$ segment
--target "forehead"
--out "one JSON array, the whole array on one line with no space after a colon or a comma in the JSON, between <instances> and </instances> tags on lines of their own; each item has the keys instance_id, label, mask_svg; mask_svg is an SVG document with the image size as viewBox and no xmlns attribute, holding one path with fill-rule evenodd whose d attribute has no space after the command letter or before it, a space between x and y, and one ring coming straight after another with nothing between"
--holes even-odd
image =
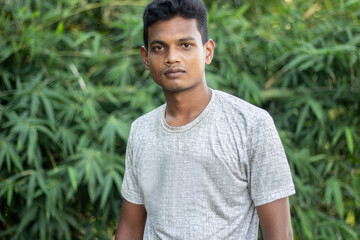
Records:
<instances>
[{"instance_id":1,"label":"forehead","mask_svg":"<svg viewBox=\"0 0 360 240\"><path fill-rule=\"evenodd\" d=\"M161 20L155 23L149 27L148 32L148 42L150 43L151 41L158 40L164 41L168 40L168 41L181 39L190 37L201 41L201 35L198 29L196 19L186 19L182 17L175 17L168 20Z\"/></svg>"}]
</instances>

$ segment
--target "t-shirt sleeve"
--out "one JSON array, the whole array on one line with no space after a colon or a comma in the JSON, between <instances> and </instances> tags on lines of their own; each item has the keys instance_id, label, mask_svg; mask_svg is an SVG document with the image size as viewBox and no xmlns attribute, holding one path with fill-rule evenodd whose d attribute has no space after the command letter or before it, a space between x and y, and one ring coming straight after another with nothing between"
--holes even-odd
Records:
<instances>
[{"instance_id":1,"label":"t-shirt sleeve","mask_svg":"<svg viewBox=\"0 0 360 240\"><path fill-rule=\"evenodd\" d=\"M122 196L128 201L135 204L144 204L143 197L141 190L139 186L138 177L138 164L135 158L133 146L133 136L132 138L133 133L131 129L126 150L125 161L125 171L121 192Z\"/></svg>"},{"instance_id":2,"label":"t-shirt sleeve","mask_svg":"<svg viewBox=\"0 0 360 240\"><path fill-rule=\"evenodd\" d=\"M292 178L288 162L279 136L272 118L267 112L262 112L252 126L250 131L249 148L249 160L250 174L249 181L250 193L255 206L262 205L291 195L295 193L295 189Z\"/></svg>"}]
</instances>

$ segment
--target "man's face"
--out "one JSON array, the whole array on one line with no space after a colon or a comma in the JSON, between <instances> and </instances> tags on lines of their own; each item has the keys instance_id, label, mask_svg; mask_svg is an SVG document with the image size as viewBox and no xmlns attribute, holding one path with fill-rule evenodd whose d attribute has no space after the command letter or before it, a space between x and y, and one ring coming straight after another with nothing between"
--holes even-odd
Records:
<instances>
[{"instance_id":1,"label":"man's face","mask_svg":"<svg viewBox=\"0 0 360 240\"><path fill-rule=\"evenodd\" d=\"M197 23L195 19L187 19L180 17L175 17L166 21L161 20L155 23L148 29L148 49L141 47L141 54L145 67L150 71L154 81L162 87L164 91L173 92L177 92L190 89L205 81L205 64L210 64L213 56L214 44L210 39L204 46L202 43L201 35L197 27Z\"/></svg>"}]
</instances>

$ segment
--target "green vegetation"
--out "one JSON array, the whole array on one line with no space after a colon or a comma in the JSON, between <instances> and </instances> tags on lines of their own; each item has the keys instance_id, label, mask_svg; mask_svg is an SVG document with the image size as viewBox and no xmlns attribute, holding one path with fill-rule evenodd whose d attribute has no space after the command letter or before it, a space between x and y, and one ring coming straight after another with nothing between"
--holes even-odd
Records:
<instances>
[{"instance_id":1,"label":"green vegetation","mask_svg":"<svg viewBox=\"0 0 360 240\"><path fill-rule=\"evenodd\" d=\"M164 102L160 88L153 83L150 74L143 68L138 49L142 44L142 11L148 1L80 0L2 0L0 4L0 230L0 239L111 239L120 214L121 199L120 192L124 170L124 155L129 127L134 119ZM285 147L298 193L290 199L295 239L358 239L360 232L360 172L360 0L274 1L269 5L264 1L209 1L209 33L216 43L215 61L207 68L208 83L211 87L224 90L268 110L274 118Z\"/></svg>"}]
</instances>

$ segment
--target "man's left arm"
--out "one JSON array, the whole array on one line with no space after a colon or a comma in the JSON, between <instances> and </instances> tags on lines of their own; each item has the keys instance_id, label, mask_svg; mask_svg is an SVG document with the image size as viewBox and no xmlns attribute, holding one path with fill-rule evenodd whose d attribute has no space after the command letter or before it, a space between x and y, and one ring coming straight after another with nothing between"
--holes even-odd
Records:
<instances>
[{"instance_id":1,"label":"man's left arm","mask_svg":"<svg viewBox=\"0 0 360 240\"><path fill-rule=\"evenodd\" d=\"M292 240L293 238L291 223L290 214L289 202L288 197L285 197L266 204L262 205L256 207L261 226L262 231L264 240Z\"/></svg>"}]
</instances>

